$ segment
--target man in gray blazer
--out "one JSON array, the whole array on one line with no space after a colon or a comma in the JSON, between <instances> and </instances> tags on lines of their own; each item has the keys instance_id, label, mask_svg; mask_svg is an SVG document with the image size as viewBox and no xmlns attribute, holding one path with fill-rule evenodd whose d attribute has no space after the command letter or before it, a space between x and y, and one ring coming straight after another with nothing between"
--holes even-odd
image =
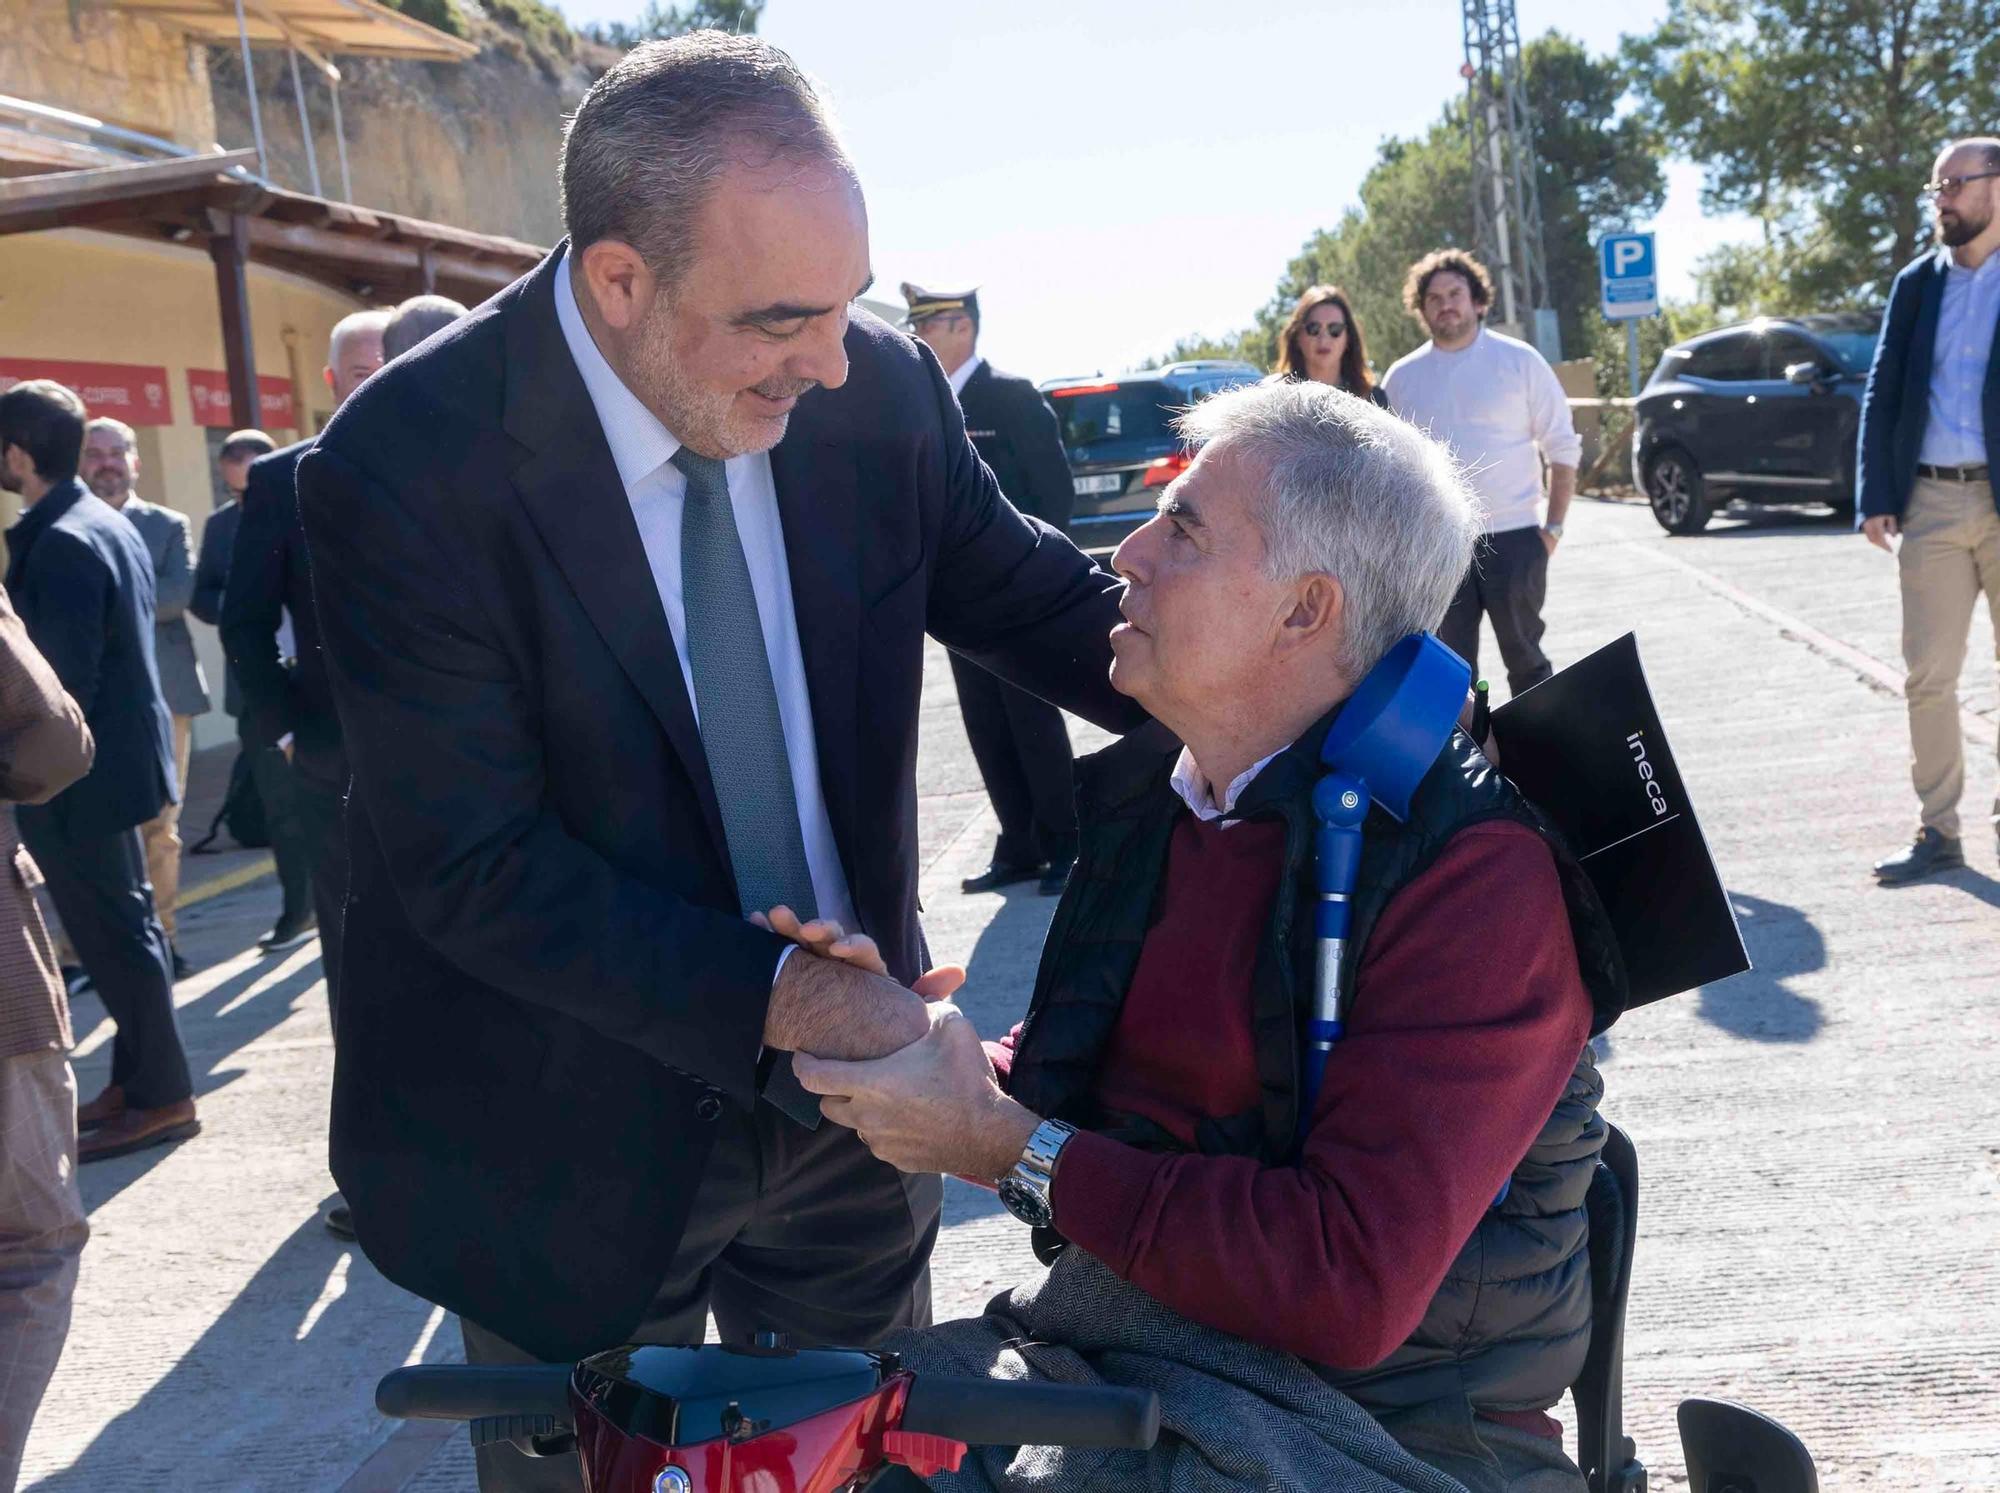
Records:
<instances>
[{"instance_id":1,"label":"man in gray blazer","mask_svg":"<svg viewBox=\"0 0 2000 1493\"><path fill-rule=\"evenodd\" d=\"M138 498L134 490L141 469L133 429L114 418L98 417L87 424L80 476L96 496L120 511L139 532L154 565L156 593L155 646L161 692L172 718L176 777L185 798L193 718L207 712L212 704L184 614L194 593L195 571L191 524L182 512ZM146 861L159 918L168 938L176 980L193 972L177 950L175 911L179 884L182 841L177 829L182 804L170 800L157 817L142 826Z\"/></svg>"}]
</instances>

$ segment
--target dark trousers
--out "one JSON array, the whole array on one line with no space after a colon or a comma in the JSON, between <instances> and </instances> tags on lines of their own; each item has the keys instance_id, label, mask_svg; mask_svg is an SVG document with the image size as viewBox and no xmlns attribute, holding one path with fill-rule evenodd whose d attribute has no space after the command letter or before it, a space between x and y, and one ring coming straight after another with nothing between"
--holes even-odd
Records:
<instances>
[{"instance_id":1,"label":"dark trousers","mask_svg":"<svg viewBox=\"0 0 2000 1493\"><path fill-rule=\"evenodd\" d=\"M281 892L280 921L290 921L303 916L313 895L312 868L305 833L299 817L293 768L278 748L256 748L245 743L240 748L248 758L251 775L264 811L264 817Z\"/></svg>"},{"instance_id":2,"label":"dark trousers","mask_svg":"<svg viewBox=\"0 0 2000 1493\"><path fill-rule=\"evenodd\" d=\"M293 773L295 799L305 850L310 862L312 895L319 928L323 972L327 983L330 1007L336 1021L348 872L348 861L343 817L346 782L329 779L301 768Z\"/></svg>"},{"instance_id":3,"label":"dark trousers","mask_svg":"<svg viewBox=\"0 0 2000 1493\"><path fill-rule=\"evenodd\" d=\"M1541 614L1545 599L1549 555L1539 528L1529 527L1487 535L1479 543L1472 566L1454 598L1438 631L1442 641L1470 664L1475 681L1481 676L1478 657L1481 615L1491 618L1512 696L1520 694L1551 676L1554 668L1540 646L1545 629Z\"/></svg>"},{"instance_id":4,"label":"dark trousers","mask_svg":"<svg viewBox=\"0 0 2000 1493\"><path fill-rule=\"evenodd\" d=\"M697 1192L691 1221L650 1311L630 1336L635 1343L699 1344L712 1310L722 1341L745 1342L761 1328L789 1333L795 1346L868 1346L896 1328L931 1324L929 1260L942 1203L940 1178L900 1174L868 1153L851 1131L829 1122L810 1134L762 1103L752 1115L729 1109ZM531 1458L505 1444L478 1451L480 1493L580 1493L582 1485L574 1457ZM474 1322L461 1324L469 1363L523 1363L532 1358ZM587 1272L589 1258L578 1258L572 1267Z\"/></svg>"},{"instance_id":5,"label":"dark trousers","mask_svg":"<svg viewBox=\"0 0 2000 1493\"><path fill-rule=\"evenodd\" d=\"M1001 826L994 861L1005 865L1026 866L1074 860L1078 848L1072 752L1061 710L1003 681L981 667L952 654L951 665L965 727L984 784Z\"/></svg>"},{"instance_id":6,"label":"dark trousers","mask_svg":"<svg viewBox=\"0 0 2000 1493\"><path fill-rule=\"evenodd\" d=\"M106 834L71 835L50 808L22 805L16 810L22 839L40 867L64 929L103 1000L115 1028L111 1082L123 1089L128 1107L151 1110L191 1097L191 1073L176 1023L167 939L155 911L138 828Z\"/></svg>"}]
</instances>

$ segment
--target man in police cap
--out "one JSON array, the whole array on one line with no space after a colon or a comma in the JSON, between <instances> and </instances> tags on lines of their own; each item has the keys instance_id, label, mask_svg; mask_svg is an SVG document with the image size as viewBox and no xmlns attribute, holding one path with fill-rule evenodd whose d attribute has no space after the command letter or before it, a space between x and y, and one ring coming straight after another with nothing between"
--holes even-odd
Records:
<instances>
[{"instance_id":1,"label":"man in police cap","mask_svg":"<svg viewBox=\"0 0 2000 1493\"><path fill-rule=\"evenodd\" d=\"M1075 858L1077 838L1070 745L1061 711L954 654L951 661L965 725L984 783L1001 824L999 838L988 870L961 883L965 892L980 892L1039 877L1042 894L1059 894ZM911 331L937 355L959 400L970 438L1006 496L1021 512L1062 530L1073 507L1073 483L1053 411L1031 381L995 370L976 350L980 319L976 291L934 292L906 282L902 285Z\"/></svg>"}]
</instances>

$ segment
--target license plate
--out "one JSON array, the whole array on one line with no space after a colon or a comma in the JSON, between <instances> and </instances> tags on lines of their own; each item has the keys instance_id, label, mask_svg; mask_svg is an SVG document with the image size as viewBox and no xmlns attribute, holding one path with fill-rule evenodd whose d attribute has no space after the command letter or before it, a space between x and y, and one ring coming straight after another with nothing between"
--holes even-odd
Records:
<instances>
[{"instance_id":1,"label":"license plate","mask_svg":"<svg viewBox=\"0 0 2000 1493\"><path fill-rule=\"evenodd\" d=\"M1120 492L1126 483L1122 474L1113 473L1099 475L1078 477L1074 479L1074 490L1077 495L1089 495Z\"/></svg>"}]
</instances>

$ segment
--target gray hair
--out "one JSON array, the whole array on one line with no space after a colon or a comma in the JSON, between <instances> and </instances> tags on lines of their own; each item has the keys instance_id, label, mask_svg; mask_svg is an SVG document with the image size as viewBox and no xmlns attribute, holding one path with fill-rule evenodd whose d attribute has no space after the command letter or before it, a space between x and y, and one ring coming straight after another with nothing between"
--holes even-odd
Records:
<instances>
[{"instance_id":1,"label":"gray hair","mask_svg":"<svg viewBox=\"0 0 2000 1493\"><path fill-rule=\"evenodd\" d=\"M396 307L383 332L383 354L385 362L400 356L442 329L468 314L468 308L458 301L437 294L426 294L410 298Z\"/></svg>"},{"instance_id":2,"label":"gray hair","mask_svg":"<svg viewBox=\"0 0 2000 1493\"><path fill-rule=\"evenodd\" d=\"M129 424L109 416L100 416L89 419L85 426L85 440L91 434L98 431L109 431L117 435L128 450L136 450L136 432Z\"/></svg>"},{"instance_id":3,"label":"gray hair","mask_svg":"<svg viewBox=\"0 0 2000 1493\"><path fill-rule=\"evenodd\" d=\"M335 324L328 335L329 362L337 361L339 348L344 340L351 336L372 332L378 334L385 334L392 314L380 308L351 312Z\"/></svg>"},{"instance_id":4,"label":"gray hair","mask_svg":"<svg viewBox=\"0 0 2000 1493\"><path fill-rule=\"evenodd\" d=\"M680 279L691 259L697 215L720 177L733 165L783 160L829 165L851 182L855 177L826 105L811 81L786 53L754 36L698 31L672 39L644 43L630 51L589 89L566 129L559 179L563 216L574 249L612 238L630 244L668 285Z\"/></svg>"},{"instance_id":5,"label":"gray hair","mask_svg":"<svg viewBox=\"0 0 2000 1493\"><path fill-rule=\"evenodd\" d=\"M1342 587L1344 626L1340 666L1357 683L1403 636L1437 627L1469 566L1481 531L1481 506L1460 465L1442 445L1370 402L1314 381L1272 380L1218 394L1177 417L1178 432L1194 447L1224 446L1262 468L1262 493L1253 507L1266 542L1265 574L1276 581L1326 573Z\"/></svg>"}]
</instances>

